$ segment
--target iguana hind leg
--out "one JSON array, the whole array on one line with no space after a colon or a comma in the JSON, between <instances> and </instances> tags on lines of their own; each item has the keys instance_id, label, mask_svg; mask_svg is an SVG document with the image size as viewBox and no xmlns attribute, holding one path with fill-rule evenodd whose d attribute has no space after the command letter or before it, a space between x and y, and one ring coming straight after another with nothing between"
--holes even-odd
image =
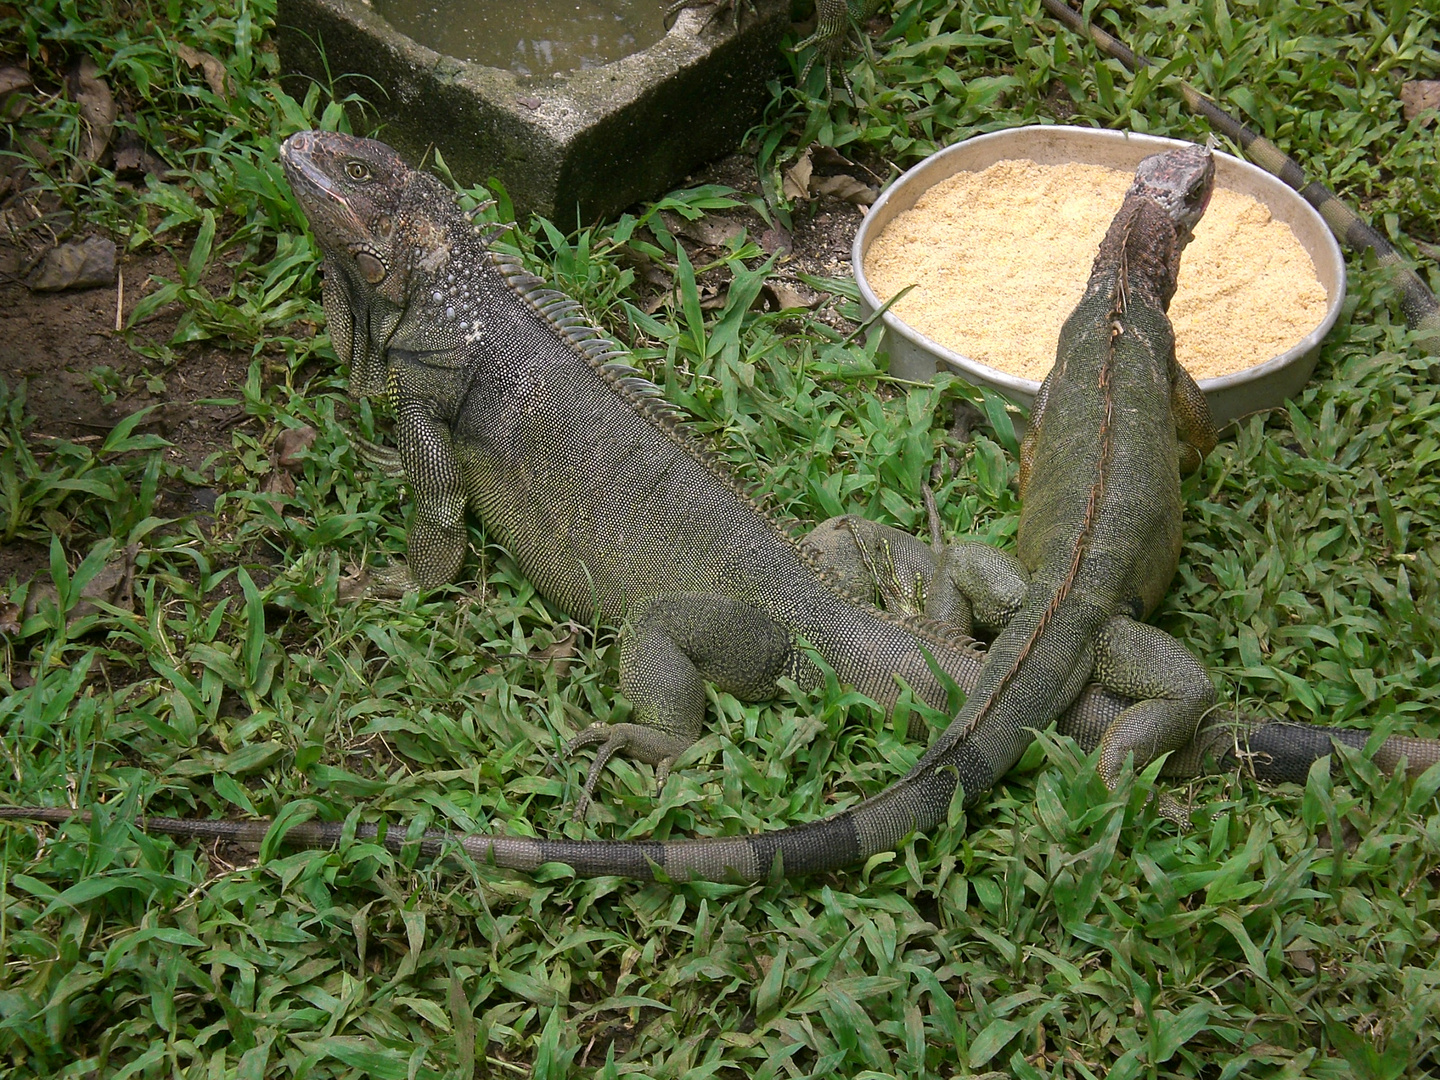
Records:
<instances>
[{"instance_id":1,"label":"iguana hind leg","mask_svg":"<svg viewBox=\"0 0 1440 1080\"><path fill-rule=\"evenodd\" d=\"M1112 791L1118 784L1127 758L1133 754L1133 768L1138 771L1162 754L1180 750L1190 743L1202 718L1214 704L1215 690L1204 668L1180 643L1162 630L1123 615L1109 620L1096 637L1093 681L1109 690L1136 699L1108 724L1100 741L1099 776ZM1188 814L1174 799L1161 794L1157 802L1162 815L1188 827Z\"/></svg>"},{"instance_id":2,"label":"iguana hind leg","mask_svg":"<svg viewBox=\"0 0 1440 1080\"><path fill-rule=\"evenodd\" d=\"M574 812L582 816L606 764L616 753L655 765L657 786L662 786L674 761L702 734L707 701L704 687L707 681L742 700L763 700L776 695L778 678L795 670L797 652L787 630L759 608L720 594L684 593L649 598L634 613L621 638L620 689L632 706L634 720L618 724L594 723L575 736L566 747L567 755L590 745L599 747Z\"/></svg>"},{"instance_id":3,"label":"iguana hind leg","mask_svg":"<svg viewBox=\"0 0 1440 1080\"><path fill-rule=\"evenodd\" d=\"M904 531L852 515L841 515L820 524L807 536L805 544L815 558L838 579L838 583L861 596L875 597L882 608L898 614L921 615L953 625L967 635L977 627L1001 630L1022 604L1030 576L1021 563L1011 554L977 541L960 541L945 545L928 545Z\"/></svg>"}]
</instances>

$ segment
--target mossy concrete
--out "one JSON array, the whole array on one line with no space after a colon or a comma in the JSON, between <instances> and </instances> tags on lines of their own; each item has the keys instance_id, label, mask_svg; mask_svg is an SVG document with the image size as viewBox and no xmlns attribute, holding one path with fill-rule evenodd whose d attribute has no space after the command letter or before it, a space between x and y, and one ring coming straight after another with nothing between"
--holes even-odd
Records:
<instances>
[{"instance_id":1,"label":"mossy concrete","mask_svg":"<svg viewBox=\"0 0 1440 1080\"><path fill-rule=\"evenodd\" d=\"M380 116L382 138L415 162L436 147L460 183L471 184L496 178L505 186L519 213L535 211L568 228L604 217L677 186L698 165L734 150L769 100L766 85L779 64L779 42L788 25L789 0L757 0L735 29L727 13L708 22L702 12L684 10L667 36L647 49L601 67L533 78L447 56L413 42L360 0L278 0L277 35L285 73L332 84L337 95L359 93Z\"/></svg>"}]
</instances>

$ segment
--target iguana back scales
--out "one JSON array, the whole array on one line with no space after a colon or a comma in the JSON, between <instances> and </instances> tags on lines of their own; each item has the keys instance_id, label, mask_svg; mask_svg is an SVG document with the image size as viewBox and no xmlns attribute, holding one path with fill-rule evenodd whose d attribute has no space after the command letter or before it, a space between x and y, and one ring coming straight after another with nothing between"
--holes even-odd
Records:
<instances>
[{"instance_id":1,"label":"iguana back scales","mask_svg":"<svg viewBox=\"0 0 1440 1080\"><path fill-rule=\"evenodd\" d=\"M1213 692L1202 670L1176 643L1136 620L1158 600L1175 568L1179 539L1179 456L1172 397L1194 445L1206 449L1202 407L1176 373L1165 310L1181 245L1208 193L1210 168L1204 151L1163 163L1117 218L1085 296L1063 335L1057 373L1042 392L1022 468L1021 563L988 549L977 553L977 610L998 602L1007 624L987 658L934 624L888 615L848 595L681 432L655 388L618 362L622 351L587 324L576 307L491 248L438 180L410 168L384 144L332 133L305 132L286 140L283 163L326 256L325 302L332 338L358 393L387 393L395 411L399 461L415 495L407 574L421 588L451 581L461 565L467 505L548 599L576 619L622 624L621 688L634 706L635 723L589 727L571 745L601 745L586 786L587 795L609 755L619 751L666 768L702 731L705 678L745 700L772 696L782 675L805 685L819 677L808 645L846 682L889 708L899 696L898 676L931 705L944 706L945 690L926 657L964 688L981 681L955 720L909 773L883 792L826 819L759 835L662 842L562 841L440 834L426 841L430 852L458 844L478 860L527 871L552 860L587 874L742 880L840 867L884 850L944 819L958 783L971 804L1010 768L1038 729L1066 711L1060 728L1107 747L1101 766L1109 783L1128 754L1139 764L1188 741ZM180 835L258 838L269 823L148 818L146 829ZM335 843L341 826L311 822L290 829L292 843ZM70 811L11 808L0 816L61 820ZM1156 646L1166 657L1158 675L1136 653ZM1093 669L1110 690L1083 688Z\"/></svg>"}]
</instances>

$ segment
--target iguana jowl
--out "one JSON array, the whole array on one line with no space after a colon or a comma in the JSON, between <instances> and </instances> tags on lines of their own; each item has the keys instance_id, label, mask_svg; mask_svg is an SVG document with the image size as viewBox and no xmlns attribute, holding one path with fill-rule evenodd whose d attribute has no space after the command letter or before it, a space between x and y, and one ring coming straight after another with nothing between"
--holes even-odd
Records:
<instances>
[{"instance_id":1,"label":"iguana jowl","mask_svg":"<svg viewBox=\"0 0 1440 1080\"><path fill-rule=\"evenodd\" d=\"M1209 444L1200 400L1175 364L1164 314L1180 249L1209 189L1209 156L1195 149L1147 163L1100 253L1087 295L1065 328L1056 375L1047 380L1026 454L1020 562L985 548L973 553L973 606L1009 623L987 658L931 630L850 599L677 430L653 387L617 364L617 348L586 325L575 307L490 248L439 181L409 168L383 144L312 131L286 141L284 163L327 258L325 300L333 337L362 393L384 387L395 409L399 459L416 499L408 572L420 587L452 580L464 555L463 515L470 506L547 598L576 618L624 623L620 680L640 722L586 730L575 744L602 744L587 791L610 753L624 752L664 767L700 733L706 677L741 697L770 696L781 674L804 683L816 676L807 643L849 683L888 706L897 699L897 674L933 705L946 697L925 655L963 686L979 685L958 717L910 773L878 795L832 817L767 834L668 842L548 841L514 837L436 835L421 848L435 853L457 844L479 860L522 870L560 861L583 873L730 880L835 868L863 859L943 820L958 783L971 803L1007 771L1039 728L1059 716L1091 675L1144 700L1133 703L1092 685L1061 719L1061 730L1106 733L1106 781L1130 752L1140 764L1186 741L1213 693L1202 670L1172 640L1133 619L1154 605L1174 570L1179 536L1179 458L1173 400L1196 453ZM179 835L257 839L269 823L147 818L144 828ZM286 833L291 842L329 844L341 838L340 825L304 823ZM61 820L69 810L8 807L0 817ZM1147 649L1165 654L1158 671Z\"/></svg>"}]
</instances>

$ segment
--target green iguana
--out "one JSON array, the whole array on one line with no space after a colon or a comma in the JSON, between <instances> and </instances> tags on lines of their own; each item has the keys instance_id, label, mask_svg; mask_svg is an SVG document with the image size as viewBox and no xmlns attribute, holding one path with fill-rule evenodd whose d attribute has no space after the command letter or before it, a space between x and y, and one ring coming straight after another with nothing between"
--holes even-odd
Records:
<instances>
[{"instance_id":1,"label":"green iguana","mask_svg":"<svg viewBox=\"0 0 1440 1080\"><path fill-rule=\"evenodd\" d=\"M1181 249L1209 194L1212 170L1208 152L1196 147L1146 161L1099 254L1086 296L1065 326L1056 371L1044 385L1025 450L1019 560L988 549L974 553L975 607L1007 625L985 657L938 624L891 615L850 597L681 432L655 387L619 362L621 350L585 323L574 303L531 277L470 224L450 191L375 141L308 131L284 143L283 164L326 258L325 303L333 340L360 393L383 387L395 411L398 456L415 498L406 579L423 588L452 581L462 563L467 506L549 600L577 620L622 625L621 688L633 705L634 722L585 729L570 747L600 746L585 793L616 751L655 764L660 775L703 729L706 678L742 699L770 697L785 675L806 686L819 677L811 649L842 679L889 708L898 698L897 676L932 706L945 704L944 674L973 690L957 717L908 774L880 793L830 817L770 833L668 842L554 841L504 836L435 834L420 849L436 854L458 845L477 860L526 871L556 861L589 875L748 880L841 867L887 849L945 819L958 784L971 805L1010 768L1038 729L1061 716L1061 729L1104 746L1103 775L1112 785L1128 756L1138 765L1186 744L1214 694L1205 672L1172 638L1135 620L1157 602L1175 568L1180 534L1179 466L1211 445L1202 398L1175 362L1165 311ZM180 835L257 839L270 823L146 818L144 829ZM285 834L290 843L334 844L343 826L306 822ZM69 809L9 808L0 817L63 820ZM402 829L385 839L399 849Z\"/></svg>"}]
</instances>

